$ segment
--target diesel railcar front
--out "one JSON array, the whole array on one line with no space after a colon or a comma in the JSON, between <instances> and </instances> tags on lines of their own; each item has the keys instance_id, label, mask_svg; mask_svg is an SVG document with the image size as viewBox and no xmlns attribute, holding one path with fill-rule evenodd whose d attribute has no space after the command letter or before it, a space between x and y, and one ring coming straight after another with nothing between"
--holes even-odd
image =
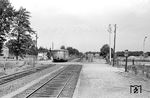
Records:
<instances>
[{"instance_id":1,"label":"diesel railcar front","mask_svg":"<svg viewBox=\"0 0 150 98\"><path fill-rule=\"evenodd\" d=\"M63 61L68 61L69 55L68 50L62 49L58 50L53 50L52 53L53 60L54 62Z\"/></svg>"}]
</instances>

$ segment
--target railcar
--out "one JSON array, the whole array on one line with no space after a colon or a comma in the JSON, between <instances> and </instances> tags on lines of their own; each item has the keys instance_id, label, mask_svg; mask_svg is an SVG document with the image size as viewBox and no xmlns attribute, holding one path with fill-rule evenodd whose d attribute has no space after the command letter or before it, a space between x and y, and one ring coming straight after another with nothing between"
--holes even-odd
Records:
<instances>
[{"instance_id":1,"label":"railcar","mask_svg":"<svg viewBox=\"0 0 150 98\"><path fill-rule=\"evenodd\" d=\"M64 49L59 49L61 50L52 50L52 54L53 60L54 62L63 61L68 61L69 55L69 54L68 50Z\"/></svg>"}]
</instances>

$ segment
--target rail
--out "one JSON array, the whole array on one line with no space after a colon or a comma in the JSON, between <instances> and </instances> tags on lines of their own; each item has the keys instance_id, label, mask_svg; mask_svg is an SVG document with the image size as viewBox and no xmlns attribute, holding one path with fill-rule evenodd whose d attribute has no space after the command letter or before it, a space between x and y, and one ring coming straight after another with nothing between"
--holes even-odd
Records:
<instances>
[{"instance_id":1,"label":"rail","mask_svg":"<svg viewBox=\"0 0 150 98\"><path fill-rule=\"evenodd\" d=\"M53 66L55 65L49 66L50 65L47 66L39 67L27 70L16 73L9 75L1 77L0 78L0 85L7 83L12 81L26 76L40 71Z\"/></svg>"},{"instance_id":2,"label":"rail","mask_svg":"<svg viewBox=\"0 0 150 98\"><path fill-rule=\"evenodd\" d=\"M40 86L34 90L31 88L33 91L31 91L31 92L27 94L25 98L40 97L46 97L44 98L48 97L48 98L52 96L52 97L57 98L61 97L61 95L66 87L70 82L70 80L71 80L73 76L78 75L75 73L78 73L79 74L81 70L82 67L80 65L80 67L76 65L72 66L69 66L59 72L52 77L50 79L46 81ZM74 79L76 79L75 77ZM48 91L45 91L46 90ZM48 92L50 93L47 93ZM37 94L39 95L36 95Z\"/></svg>"}]
</instances>

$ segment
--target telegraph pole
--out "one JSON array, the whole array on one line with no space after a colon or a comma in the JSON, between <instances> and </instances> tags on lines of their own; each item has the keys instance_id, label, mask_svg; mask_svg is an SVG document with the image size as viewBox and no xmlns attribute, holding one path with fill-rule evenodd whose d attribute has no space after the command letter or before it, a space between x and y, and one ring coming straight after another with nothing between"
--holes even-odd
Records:
<instances>
[{"instance_id":1,"label":"telegraph pole","mask_svg":"<svg viewBox=\"0 0 150 98\"><path fill-rule=\"evenodd\" d=\"M114 26L114 48L113 61L113 67L115 63L115 53L116 41L116 23Z\"/></svg>"},{"instance_id":2,"label":"telegraph pole","mask_svg":"<svg viewBox=\"0 0 150 98\"><path fill-rule=\"evenodd\" d=\"M145 54L145 43L147 36L144 37L143 46L143 57Z\"/></svg>"},{"instance_id":3,"label":"telegraph pole","mask_svg":"<svg viewBox=\"0 0 150 98\"><path fill-rule=\"evenodd\" d=\"M111 25L110 23L108 28L109 36L109 56L110 66L111 64L111 36L112 28L111 30Z\"/></svg>"},{"instance_id":4,"label":"telegraph pole","mask_svg":"<svg viewBox=\"0 0 150 98\"><path fill-rule=\"evenodd\" d=\"M128 56L128 49L127 51L126 49L124 54L126 59L125 60L125 72L129 71L127 69Z\"/></svg>"},{"instance_id":5,"label":"telegraph pole","mask_svg":"<svg viewBox=\"0 0 150 98\"><path fill-rule=\"evenodd\" d=\"M36 32L36 50L37 54L36 55L36 60L38 56L38 47L37 46L38 34Z\"/></svg>"},{"instance_id":6,"label":"telegraph pole","mask_svg":"<svg viewBox=\"0 0 150 98\"><path fill-rule=\"evenodd\" d=\"M54 43L52 41L52 51L54 48Z\"/></svg>"},{"instance_id":7,"label":"telegraph pole","mask_svg":"<svg viewBox=\"0 0 150 98\"><path fill-rule=\"evenodd\" d=\"M36 50L37 48L37 42L38 36L36 32L36 34Z\"/></svg>"}]
</instances>

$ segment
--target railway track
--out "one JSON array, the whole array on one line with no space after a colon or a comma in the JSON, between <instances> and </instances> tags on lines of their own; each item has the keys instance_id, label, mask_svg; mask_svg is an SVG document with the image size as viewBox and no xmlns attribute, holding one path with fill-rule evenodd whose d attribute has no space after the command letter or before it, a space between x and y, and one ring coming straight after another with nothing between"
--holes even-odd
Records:
<instances>
[{"instance_id":1,"label":"railway track","mask_svg":"<svg viewBox=\"0 0 150 98\"><path fill-rule=\"evenodd\" d=\"M20 78L24 77L28 75L30 75L34 73L38 72L50 67L55 66L53 65L47 65L49 66L45 66L34 68L29 70L23 71L9 75L1 77L0 78L0 85L7 83Z\"/></svg>"},{"instance_id":2,"label":"railway track","mask_svg":"<svg viewBox=\"0 0 150 98\"><path fill-rule=\"evenodd\" d=\"M78 80L79 75L82 67L82 65L69 65L69 66L60 71L52 77L43 82L42 81L39 85L38 83L38 87L32 87L23 92L22 91L22 95L21 94L19 95L14 96L13 98L20 98L20 96L22 96L22 98L60 98L64 97L67 98L71 98L73 95L74 90L76 86L76 84Z\"/></svg>"}]
</instances>

